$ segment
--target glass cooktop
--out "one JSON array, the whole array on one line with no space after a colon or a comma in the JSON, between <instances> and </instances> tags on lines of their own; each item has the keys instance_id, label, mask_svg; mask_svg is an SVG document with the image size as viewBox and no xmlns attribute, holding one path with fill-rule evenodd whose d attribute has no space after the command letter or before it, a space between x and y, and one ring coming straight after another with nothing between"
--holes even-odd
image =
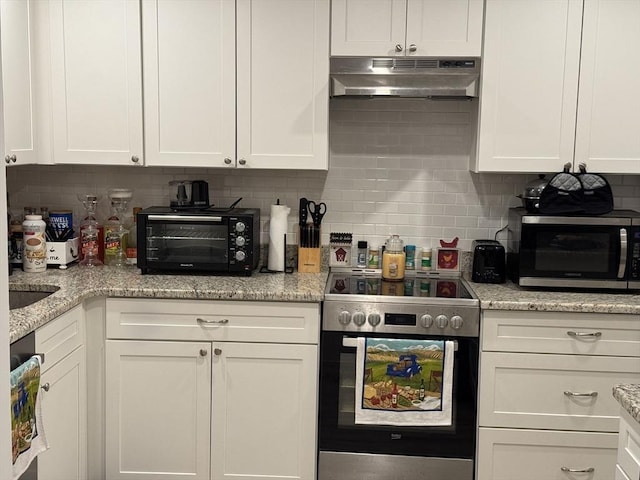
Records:
<instances>
[{"instance_id":1,"label":"glass cooktop","mask_svg":"<svg viewBox=\"0 0 640 480\"><path fill-rule=\"evenodd\" d=\"M417 271L407 271L404 281L387 281L382 279L381 270L355 270L331 271L328 280L325 295L330 296L348 296L361 295L385 297L431 298L464 299L474 299L464 284L463 280L459 277L448 277L441 274Z\"/></svg>"}]
</instances>

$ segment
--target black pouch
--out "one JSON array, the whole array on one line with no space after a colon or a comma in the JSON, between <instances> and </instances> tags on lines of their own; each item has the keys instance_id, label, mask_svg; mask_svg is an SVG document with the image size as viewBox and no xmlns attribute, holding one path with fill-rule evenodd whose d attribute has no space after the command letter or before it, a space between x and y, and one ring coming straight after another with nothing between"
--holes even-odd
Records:
<instances>
[{"instance_id":1,"label":"black pouch","mask_svg":"<svg viewBox=\"0 0 640 480\"><path fill-rule=\"evenodd\" d=\"M586 165L581 163L579 166L580 172L578 176L582 184L582 206L585 213L592 215L599 215L608 213L613 210L614 204L612 190L607 180L602 176L597 174L587 173L586 169Z\"/></svg>"},{"instance_id":2,"label":"black pouch","mask_svg":"<svg viewBox=\"0 0 640 480\"><path fill-rule=\"evenodd\" d=\"M543 214L578 214L583 213L583 187L579 177L570 172L571 164L565 164L564 171L553 176L540 194L539 207L539 212Z\"/></svg>"}]
</instances>

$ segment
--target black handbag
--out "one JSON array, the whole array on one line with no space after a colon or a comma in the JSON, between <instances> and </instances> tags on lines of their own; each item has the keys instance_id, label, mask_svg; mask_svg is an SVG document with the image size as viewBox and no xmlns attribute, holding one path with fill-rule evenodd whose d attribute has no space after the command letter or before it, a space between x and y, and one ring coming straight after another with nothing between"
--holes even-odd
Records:
<instances>
[{"instance_id":1,"label":"black handbag","mask_svg":"<svg viewBox=\"0 0 640 480\"><path fill-rule=\"evenodd\" d=\"M566 163L563 171L553 176L540 194L539 211L543 214L550 214L601 215L613 211L613 196L611 188L607 180L602 175L587 173L585 164L579 164L580 174L570 173L571 163Z\"/></svg>"}]
</instances>

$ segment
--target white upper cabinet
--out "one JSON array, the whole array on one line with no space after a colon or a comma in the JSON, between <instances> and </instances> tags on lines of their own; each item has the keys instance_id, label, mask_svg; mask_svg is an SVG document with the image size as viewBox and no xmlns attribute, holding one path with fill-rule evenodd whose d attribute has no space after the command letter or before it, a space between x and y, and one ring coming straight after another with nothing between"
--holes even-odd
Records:
<instances>
[{"instance_id":1,"label":"white upper cabinet","mask_svg":"<svg viewBox=\"0 0 640 480\"><path fill-rule=\"evenodd\" d=\"M575 163L585 162L591 172L640 173L640 98L635 90L640 83L640 0L585 0L582 39L582 46L576 134Z\"/></svg>"},{"instance_id":2,"label":"white upper cabinet","mask_svg":"<svg viewBox=\"0 0 640 480\"><path fill-rule=\"evenodd\" d=\"M308 169L327 170L328 161L329 0L237 0L237 160L239 168Z\"/></svg>"},{"instance_id":3,"label":"white upper cabinet","mask_svg":"<svg viewBox=\"0 0 640 480\"><path fill-rule=\"evenodd\" d=\"M51 72L53 149L55 163L129 165L143 163L141 51L140 38L140 7L139 2L128 0L50 0Z\"/></svg>"},{"instance_id":4,"label":"white upper cabinet","mask_svg":"<svg viewBox=\"0 0 640 480\"><path fill-rule=\"evenodd\" d=\"M402 56L406 55L425 56L480 56L481 51L483 4L483 0L374 0L332 0L331 37L331 56Z\"/></svg>"},{"instance_id":5,"label":"white upper cabinet","mask_svg":"<svg viewBox=\"0 0 640 480\"><path fill-rule=\"evenodd\" d=\"M640 173L640 101L633 93L634 85L640 84L640 0L625 0L487 0L485 7L485 24L477 154L471 167L473 171L496 172L558 172L568 162L577 170L579 163L585 162L589 171L605 173Z\"/></svg>"},{"instance_id":6,"label":"white upper cabinet","mask_svg":"<svg viewBox=\"0 0 640 480\"><path fill-rule=\"evenodd\" d=\"M4 156L7 165L37 163L36 153L35 130L36 115L34 108L33 45L33 24L31 2L24 0L0 0L0 43L2 58L2 79L5 151Z\"/></svg>"},{"instance_id":7,"label":"white upper cabinet","mask_svg":"<svg viewBox=\"0 0 640 480\"><path fill-rule=\"evenodd\" d=\"M144 103L146 165L183 166L235 166L235 0L203 0L186 2L182 0L142 0L143 39ZM229 159L228 165L224 163L225 157Z\"/></svg>"}]
</instances>

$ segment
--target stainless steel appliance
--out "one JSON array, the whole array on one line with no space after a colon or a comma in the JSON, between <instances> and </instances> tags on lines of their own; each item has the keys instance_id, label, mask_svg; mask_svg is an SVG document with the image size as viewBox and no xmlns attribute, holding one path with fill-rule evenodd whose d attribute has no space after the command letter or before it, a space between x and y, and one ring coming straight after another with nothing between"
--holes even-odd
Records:
<instances>
[{"instance_id":1,"label":"stainless steel appliance","mask_svg":"<svg viewBox=\"0 0 640 480\"><path fill-rule=\"evenodd\" d=\"M479 97L480 58L398 57L331 57L330 62L330 95L334 97L347 96L367 96L437 98L445 98L449 97L468 98Z\"/></svg>"},{"instance_id":2,"label":"stainless steel appliance","mask_svg":"<svg viewBox=\"0 0 640 480\"><path fill-rule=\"evenodd\" d=\"M523 208L514 208L509 210L507 261L509 276L517 285L529 287L612 289L621 290L640 289L640 213L629 210L615 210L607 214L598 216L567 216L530 214Z\"/></svg>"},{"instance_id":3,"label":"stainless steel appliance","mask_svg":"<svg viewBox=\"0 0 640 480\"><path fill-rule=\"evenodd\" d=\"M320 349L319 455L318 480L364 479L371 480L414 480L418 478L469 480L473 479L476 441L476 418L478 370L479 302L471 293L463 279L411 271L402 282L383 282L380 270L348 270L332 270L325 292ZM400 426L355 424L356 341L359 337L379 337L399 339L449 339L457 345L454 358L452 405L452 423L447 426Z\"/></svg>"},{"instance_id":4,"label":"stainless steel appliance","mask_svg":"<svg viewBox=\"0 0 640 480\"><path fill-rule=\"evenodd\" d=\"M151 207L137 213L137 265L144 274L158 272L171 272L235 274L250 275L258 265L260 244L260 210L240 208L211 208L203 210L177 210L166 207Z\"/></svg>"}]
</instances>

